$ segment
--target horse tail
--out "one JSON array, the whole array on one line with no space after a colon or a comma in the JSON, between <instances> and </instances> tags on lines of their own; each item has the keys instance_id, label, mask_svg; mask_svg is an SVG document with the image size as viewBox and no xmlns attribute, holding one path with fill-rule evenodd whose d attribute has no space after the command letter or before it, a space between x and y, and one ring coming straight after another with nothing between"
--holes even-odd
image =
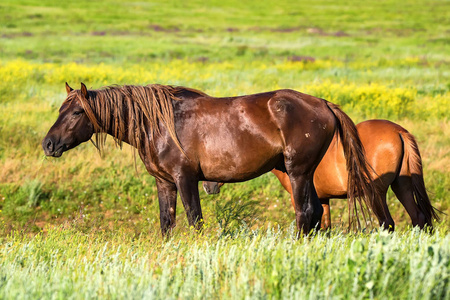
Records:
<instances>
[{"instance_id":1,"label":"horse tail","mask_svg":"<svg viewBox=\"0 0 450 300\"><path fill-rule=\"evenodd\" d=\"M361 228L359 219L357 206L359 206L365 222L367 223L367 217L369 216L368 209L374 211L375 201L378 201L377 205L381 206L381 198L378 194L372 180L371 171L375 172L368 163L366 159L363 146L358 134L357 129L353 121L335 104L328 102L326 103L335 116L338 122L338 129L339 137L342 141L348 174L348 182L347 193L349 209L349 215L350 227L352 227L353 219L356 218L357 226Z\"/></svg>"},{"instance_id":2,"label":"horse tail","mask_svg":"<svg viewBox=\"0 0 450 300\"><path fill-rule=\"evenodd\" d=\"M426 190L423 175L422 161L418 145L414 136L405 129L398 132L403 141L404 147L404 151L403 164L406 164L409 175L410 173L415 201L420 210L425 215L426 221L429 226L432 226L433 219L439 221L438 211L431 203Z\"/></svg>"}]
</instances>

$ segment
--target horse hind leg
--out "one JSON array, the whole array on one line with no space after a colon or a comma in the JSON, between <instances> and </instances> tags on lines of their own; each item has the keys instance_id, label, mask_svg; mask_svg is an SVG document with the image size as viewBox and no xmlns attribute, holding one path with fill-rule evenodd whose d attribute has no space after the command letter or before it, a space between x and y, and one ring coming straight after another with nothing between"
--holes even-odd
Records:
<instances>
[{"instance_id":1,"label":"horse hind leg","mask_svg":"<svg viewBox=\"0 0 450 300\"><path fill-rule=\"evenodd\" d=\"M311 229L320 228L321 221L323 210L314 187L312 176L301 175L297 176L289 175L292 188L292 194L294 201L294 206L296 218L297 228L299 232L302 232L307 235Z\"/></svg>"},{"instance_id":2,"label":"horse hind leg","mask_svg":"<svg viewBox=\"0 0 450 300\"><path fill-rule=\"evenodd\" d=\"M372 182L375 188L375 192L379 197L379 203L375 202L372 206L372 210L379 222L379 225L390 232L393 232L395 229L395 223L391 215L387 204L386 197L387 192L389 187L389 183L393 181L393 174L385 174Z\"/></svg>"},{"instance_id":3,"label":"horse hind leg","mask_svg":"<svg viewBox=\"0 0 450 300\"><path fill-rule=\"evenodd\" d=\"M307 147L297 147L302 150L301 155L290 146L284 154L285 160L285 164L291 186L293 202L295 212L298 231L308 235L311 229L317 229L321 227L321 222L323 210L313 183L314 172L322 157L327 148L324 146L318 150L316 147L305 148ZM327 139L323 141L329 143L331 139Z\"/></svg>"},{"instance_id":4,"label":"horse hind leg","mask_svg":"<svg viewBox=\"0 0 450 300\"><path fill-rule=\"evenodd\" d=\"M395 194L406 210L411 219L413 226L419 226L422 230L426 224L426 218L422 211L419 208L416 203L413 192L413 188L411 178L408 176L398 176L391 185L391 187Z\"/></svg>"},{"instance_id":5,"label":"horse hind leg","mask_svg":"<svg viewBox=\"0 0 450 300\"><path fill-rule=\"evenodd\" d=\"M278 127L283 143L283 152L285 169L288 173L291 184L298 230L307 235L312 228L320 227L323 210L316 192L313 182L313 174L324 155L333 138L337 123L335 115L330 110L325 101L311 98L302 94L283 91L269 100L268 104L272 119ZM315 105L313 109L308 105L312 103Z\"/></svg>"},{"instance_id":6,"label":"horse hind leg","mask_svg":"<svg viewBox=\"0 0 450 300\"><path fill-rule=\"evenodd\" d=\"M289 177L286 173L275 169L271 171L278 179L282 185L285 189L290 195L291 202L294 209L295 211L295 202ZM323 210L323 214L321 220L321 229L324 230L331 228L331 219L329 203L329 199L320 199L320 201L322 205ZM317 224L312 223L313 228Z\"/></svg>"},{"instance_id":7,"label":"horse hind leg","mask_svg":"<svg viewBox=\"0 0 450 300\"><path fill-rule=\"evenodd\" d=\"M321 204L323 209L323 213L321 221L321 228L322 230L326 230L331 229L331 214L330 209L329 198L325 198L327 199L320 199Z\"/></svg>"},{"instance_id":8,"label":"horse hind leg","mask_svg":"<svg viewBox=\"0 0 450 300\"><path fill-rule=\"evenodd\" d=\"M275 169L271 171L278 179L282 185L285 189L290 195L291 202L294 209L295 211L295 201L289 177L286 173ZM321 220L321 229L324 230L329 229L331 226L331 220L329 203L329 199L320 199L323 209L323 214ZM312 220L311 225L313 227L315 227L317 223L315 223Z\"/></svg>"},{"instance_id":9,"label":"horse hind leg","mask_svg":"<svg viewBox=\"0 0 450 300\"><path fill-rule=\"evenodd\" d=\"M394 192L407 211L411 219L413 226L418 226L421 228L428 226L432 228L432 222L433 218L439 219L436 213L436 211L431 204L426 191L423 175L422 163L419 149L414 137L404 129L399 131L400 136L403 142L404 148L404 153L402 166L396 179L392 185L391 185Z\"/></svg>"},{"instance_id":10,"label":"horse hind leg","mask_svg":"<svg viewBox=\"0 0 450 300\"><path fill-rule=\"evenodd\" d=\"M391 215L387 205L386 199L386 195L387 191L383 191L385 192L380 193L380 198L381 202L379 204L375 204L373 208L373 210L379 222L379 225L390 232L393 232L395 229L395 223Z\"/></svg>"}]
</instances>

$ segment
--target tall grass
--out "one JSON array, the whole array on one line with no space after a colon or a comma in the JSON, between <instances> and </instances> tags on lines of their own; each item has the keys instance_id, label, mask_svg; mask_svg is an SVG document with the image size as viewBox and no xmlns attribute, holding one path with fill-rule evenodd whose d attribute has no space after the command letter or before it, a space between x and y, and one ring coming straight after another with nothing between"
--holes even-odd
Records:
<instances>
[{"instance_id":1,"label":"tall grass","mask_svg":"<svg viewBox=\"0 0 450 300\"><path fill-rule=\"evenodd\" d=\"M101 232L84 234L72 228L57 227L50 230L46 236L40 234L27 238L16 231L3 238L0 249L0 298L61 298L83 299L102 298L203 299L207 298L240 299L248 298L313 299L342 298L346 299L365 298L449 299L450 259L450 236L443 227L431 235L417 230L391 234L384 232L375 232L370 234L344 235L336 230L327 234L319 234L299 240L294 239L294 225L290 230L284 231L271 227L254 231L245 230L218 238L213 234L203 236L179 235L168 241L162 241L153 235L132 237L122 231L110 236Z\"/></svg>"}]
</instances>

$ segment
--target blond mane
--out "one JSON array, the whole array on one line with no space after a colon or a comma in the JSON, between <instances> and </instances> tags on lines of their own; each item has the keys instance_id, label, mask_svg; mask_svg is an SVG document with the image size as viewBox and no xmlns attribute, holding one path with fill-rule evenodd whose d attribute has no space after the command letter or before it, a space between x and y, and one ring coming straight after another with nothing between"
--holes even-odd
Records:
<instances>
[{"instance_id":1,"label":"blond mane","mask_svg":"<svg viewBox=\"0 0 450 300\"><path fill-rule=\"evenodd\" d=\"M96 136L96 145L101 152L105 143L107 130L110 130L116 144L121 148L123 139L126 138L128 142L139 150L142 148L144 139L150 134L152 141L154 136L160 134L159 121L163 124L171 137L181 151L185 153L176 134L172 101L181 101L179 95L185 92L193 93L202 96L207 95L202 92L194 89L156 84L144 86L125 85L123 86L110 86L97 90L88 90L88 100L82 94L80 90L74 91L77 98L81 104L87 116L93 125ZM66 102L73 100L73 97L69 97Z\"/></svg>"}]
</instances>

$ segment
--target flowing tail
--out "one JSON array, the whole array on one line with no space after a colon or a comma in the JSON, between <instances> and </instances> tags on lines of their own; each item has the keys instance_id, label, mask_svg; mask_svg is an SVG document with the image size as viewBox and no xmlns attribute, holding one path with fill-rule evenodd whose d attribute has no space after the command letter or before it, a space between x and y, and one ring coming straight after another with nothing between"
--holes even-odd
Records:
<instances>
[{"instance_id":1,"label":"flowing tail","mask_svg":"<svg viewBox=\"0 0 450 300\"><path fill-rule=\"evenodd\" d=\"M368 209L373 210L376 201L378 205L381 205L381 198L376 191L376 187L372 183L372 179L371 172L374 172L373 168L369 165L365 157L364 150L355 125L351 119L335 104L328 102L326 103L339 122L338 130L339 136L342 140L348 175L348 186L347 193L349 208L349 214L350 228L353 224L356 217L356 226L361 228L358 214L357 203L359 204L363 218L366 223L369 216Z\"/></svg>"},{"instance_id":2,"label":"flowing tail","mask_svg":"<svg viewBox=\"0 0 450 300\"><path fill-rule=\"evenodd\" d=\"M417 205L422 212L425 216L427 225L432 226L433 219L439 221L438 211L431 203L426 190L423 175L423 170L421 157L417 143L413 135L408 132L409 131L404 130L399 132L404 144L404 151L403 164L407 164L411 178L413 189L413 194Z\"/></svg>"}]
</instances>

